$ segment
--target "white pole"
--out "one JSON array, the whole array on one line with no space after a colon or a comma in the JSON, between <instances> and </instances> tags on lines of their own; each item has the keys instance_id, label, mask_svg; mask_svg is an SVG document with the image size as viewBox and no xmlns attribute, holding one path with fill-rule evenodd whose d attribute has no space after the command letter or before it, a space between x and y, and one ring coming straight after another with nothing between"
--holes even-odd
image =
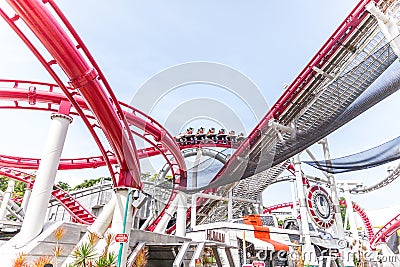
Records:
<instances>
[{"instance_id":1,"label":"white pole","mask_svg":"<svg viewBox=\"0 0 400 267\"><path fill-rule=\"evenodd\" d=\"M45 220L45 216L53 187L55 178L66 137L68 127L72 121L72 118L66 115L57 113L51 115L52 122L51 123L44 151L38 170L34 186L33 187L31 197L27 207L24 221L20 233L19 232L18 246L21 247L25 245L36 237L42 231Z\"/></svg>"},{"instance_id":2,"label":"white pole","mask_svg":"<svg viewBox=\"0 0 400 267\"><path fill-rule=\"evenodd\" d=\"M350 231L352 235L352 237L356 240L358 240L358 231L356 222L355 217L354 210L351 197L350 194L350 189L348 184L344 182L343 186L345 199L346 201L346 214L347 214L350 226ZM343 227L346 227L346 222L345 220L345 226Z\"/></svg>"},{"instance_id":3,"label":"white pole","mask_svg":"<svg viewBox=\"0 0 400 267\"><path fill-rule=\"evenodd\" d=\"M192 183L191 187L193 188L197 188L198 184L198 169L202 155L202 150L200 149L198 149L197 152L192 172L193 172L192 176L192 180L191 183Z\"/></svg>"},{"instance_id":4,"label":"white pole","mask_svg":"<svg viewBox=\"0 0 400 267\"><path fill-rule=\"evenodd\" d=\"M231 188L228 193L228 221L231 221L233 218L233 188Z\"/></svg>"},{"instance_id":5,"label":"white pole","mask_svg":"<svg viewBox=\"0 0 400 267\"><path fill-rule=\"evenodd\" d=\"M339 203L339 199L337 191L337 186L336 184L334 175L328 173L328 179L330 183L331 193L331 197L333 202L335 214L335 222L338 234L338 238L340 239L344 239L344 230L342 222L342 218ZM331 160L329 148L327 139L325 137L321 142L323 149L325 160L328 167L329 169L331 166Z\"/></svg>"},{"instance_id":6,"label":"white pole","mask_svg":"<svg viewBox=\"0 0 400 267\"><path fill-rule=\"evenodd\" d=\"M335 222L337 233L339 240L345 240L344 227L342 222L341 209L340 211L339 199L337 191L337 186L334 175L328 172L328 180L330 185L331 191L331 196L334 207L335 217ZM331 168L332 166L329 148L327 138L325 138L319 142L322 144L324 156L328 168ZM341 249L341 255L347 255L343 259L344 266L355 266L353 260L349 255L354 255L346 248Z\"/></svg>"},{"instance_id":7,"label":"white pole","mask_svg":"<svg viewBox=\"0 0 400 267\"><path fill-rule=\"evenodd\" d=\"M292 213L292 217L295 219L297 219L298 215L297 201L296 186L296 180L292 179L291 181L290 179L291 190L293 205Z\"/></svg>"},{"instance_id":8,"label":"white pole","mask_svg":"<svg viewBox=\"0 0 400 267\"><path fill-rule=\"evenodd\" d=\"M196 202L197 200L197 195L196 193L192 195L192 197L191 202L192 200L191 207L191 227L193 230L196 225L196 220L197 206L196 208L197 204Z\"/></svg>"},{"instance_id":9,"label":"white pole","mask_svg":"<svg viewBox=\"0 0 400 267\"><path fill-rule=\"evenodd\" d=\"M111 223L116 204L116 196L114 192L109 202L105 205L104 206L101 212L94 222L93 224L88 227L88 232L89 232L93 233L100 237L103 237Z\"/></svg>"},{"instance_id":10,"label":"white pole","mask_svg":"<svg viewBox=\"0 0 400 267\"><path fill-rule=\"evenodd\" d=\"M297 192L298 198L301 218L302 228L302 233L305 243L307 246L311 246L311 243L309 227L309 223L307 211L307 207L305 194L304 189L303 178L301 170L300 161L299 155L297 154L294 158L294 164L296 180L297 189L298 193Z\"/></svg>"},{"instance_id":11,"label":"white pole","mask_svg":"<svg viewBox=\"0 0 400 267\"><path fill-rule=\"evenodd\" d=\"M154 230L155 233L164 233L169 222L176 211L177 207L177 203L178 197L175 197L168 208L166 209L165 213L158 223Z\"/></svg>"},{"instance_id":12,"label":"white pole","mask_svg":"<svg viewBox=\"0 0 400 267\"><path fill-rule=\"evenodd\" d=\"M4 195L2 203L0 209L0 220L6 220L7 208L8 202L10 201L12 194L14 191L15 181L11 179L9 179L7 188Z\"/></svg>"},{"instance_id":13,"label":"white pole","mask_svg":"<svg viewBox=\"0 0 400 267\"><path fill-rule=\"evenodd\" d=\"M28 184L26 188L25 189L25 190L21 206L24 212L25 213L26 213L27 205L28 205L32 190L32 188L30 184Z\"/></svg>"},{"instance_id":14,"label":"white pole","mask_svg":"<svg viewBox=\"0 0 400 267\"><path fill-rule=\"evenodd\" d=\"M183 192L178 192L177 196L178 200L177 214L176 221L176 236L185 237L186 233L186 221L187 201L187 195Z\"/></svg>"},{"instance_id":15,"label":"white pole","mask_svg":"<svg viewBox=\"0 0 400 267\"><path fill-rule=\"evenodd\" d=\"M127 258L127 252L128 252L131 228L130 227L132 223L132 216L133 212L132 199L128 188L116 188L115 191L116 199L116 203L112 221L111 231L114 235L126 233L128 236L128 243L124 244L116 243L112 246L111 250L118 255L119 255L120 263L118 267L126 266Z\"/></svg>"},{"instance_id":16,"label":"white pole","mask_svg":"<svg viewBox=\"0 0 400 267\"><path fill-rule=\"evenodd\" d=\"M299 153L293 157L293 161L295 170L297 193L301 218L301 233L304 240L304 246L302 252L302 256L304 260L304 265L314 266L318 265L315 252L311 240L309 226L309 218L307 212L307 204L304 190L303 175L302 175L300 158Z\"/></svg>"}]
</instances>

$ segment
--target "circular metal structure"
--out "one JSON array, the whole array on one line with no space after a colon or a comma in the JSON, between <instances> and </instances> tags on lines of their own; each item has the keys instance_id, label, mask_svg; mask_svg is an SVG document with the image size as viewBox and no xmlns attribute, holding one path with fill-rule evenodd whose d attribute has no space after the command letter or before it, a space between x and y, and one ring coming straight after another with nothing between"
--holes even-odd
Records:
<instances>
[{"instance_id":1,"label":"circular metal structure","mask_svg":"<svg viewBox=\"0 0 400 267\"><path fill-rule=\"evenodd\" d=\"M332 200L327 191L319 185L315 185L310 188L307 197L308 209L310 216L315 223L315 224L324 229L330 228L334 222L334 208Z\"/></svg>"}]
</instances>

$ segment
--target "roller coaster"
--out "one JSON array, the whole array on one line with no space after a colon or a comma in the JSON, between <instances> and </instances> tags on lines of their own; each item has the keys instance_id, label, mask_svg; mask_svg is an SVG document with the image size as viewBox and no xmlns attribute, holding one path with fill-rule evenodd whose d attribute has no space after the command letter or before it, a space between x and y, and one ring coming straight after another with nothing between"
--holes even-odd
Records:
<instances>
[{"instance_id":1,"label":"roller coaster","mask_svg":"<svg viewBox=\"0 0 400 267\"><path fill-rule=\"evenodd\" d=\"M154 259L152 266L200 266L199 260L207 247L213 250L218 266L262 266L266 264L296 266L293 260L279 263L277 251L295 252L300 245L302 255L315 255L305 260L309 266L355 266L353 260L334 261L321 252L325 248L337 249L343 255L356 250L350 242L368 243L370 251L377 252L400 227L400 213L375 233L365 211L349 199L350 194L361 194L380 189L397 179L400 173L398 166L385 178L374 185L363 188L339 188L332 174L324 173L324 178L310 177L302 170L299 154L318 141L322 144L326 163L331 161L326 137L339 128L398 90L400 82L400 76L387 70L400 55L399 26L400 3L396 1L361 0L328 40L287 88L282 95L248 135L212 131L193 133L191 128L186 134L174 136L157 121L133 106L119 101L90 51L54 0L7 0L14 13L0 9L0 14L3 19L29 49L53 79L55 83L7 79L0 79L0 109L6 109L50 112L52 120L43 158L0 155L0 175L27 184L26 197L17 205L11 200L12 182L4 194L0 210L1 220L11 217L20 224L19 233L0 247L1 252L10 266L18 252L37 249L36 244L48 239L42 235L59 224L47 223L48 204L51 197L67 212L72 223L64 226L82 234L74 243L80 245L88 241L91 233L103 240L108 231L117 236L128 237L123 241L117 241L112 249L118 256L117 266L131 266L147 244L151 247L150 258L163 253L163 246L168 247L174 258ZM53 184L57 170L91 169L106 166L113 182L95 192L109 191L111 196L96 216L71 193ZM266 208L265 213L290 206L297 229L280 229L273 218L248 213L261 213L261 194L269 186L278 182L290 182L293 187L293 202ZM60 158L69 125L73 119L82 120L100 151L100 155L81 158ZM153 181L141 174L140 159L159 157L164 158L165 164ZM344 229L338 204L346 204L351 234ZM257 249L273 250L274 254L260 264L255 258ZM365 237L359 233L354 221L353 210L357 212L364 223ZM73 263L73 248L69 248L63 258L63 267ZM309 229L309 223L332 237L328 241ZM339 190L349 193L345 202L339 202ZM185 160L189 157L195 157L195 165L189 169ZM210 174L198 170L202 164L215 171ZM143 139L147 147L137 147L137 138ZM205 176L209 182L199 185L200 176ZM37 170L36 176L25 170ZM225 254L218 256L222 246ZM225 235L233 240L227 242ZM284 176L285 170L291 174Z\"/></svg>"}]
</instances>

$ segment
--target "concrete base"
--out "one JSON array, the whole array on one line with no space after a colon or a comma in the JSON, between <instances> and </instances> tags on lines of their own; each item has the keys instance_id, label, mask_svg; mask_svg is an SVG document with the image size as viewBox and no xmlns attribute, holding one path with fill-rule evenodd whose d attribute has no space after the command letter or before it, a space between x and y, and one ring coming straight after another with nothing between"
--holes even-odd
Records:
<instances>
[{"instance_id":1,"label":"concrete base","mask_svg":"<svg viewBox=\"0 0 400 267\"><path fill-rule=\"evenodd\" d=\"M53 234L57 228L62 227L66 230L66 234L64 236L59 242L62 246L64 250L58 260L58 264L60 265L72 251L86 231L87 226L79 224L67 222L50 222L46 223L42 232L39 236L21 248L16 248L16 244L18 243L19 233L14 237L5 243L0 248L1 262L1 266L12 266L13 261L15 260L18 254L22 252L27 255L28 262L32 263L36 259L42 256L52 256L52 251L56 244L56 240Z\"/></svg>"}]
</instances>

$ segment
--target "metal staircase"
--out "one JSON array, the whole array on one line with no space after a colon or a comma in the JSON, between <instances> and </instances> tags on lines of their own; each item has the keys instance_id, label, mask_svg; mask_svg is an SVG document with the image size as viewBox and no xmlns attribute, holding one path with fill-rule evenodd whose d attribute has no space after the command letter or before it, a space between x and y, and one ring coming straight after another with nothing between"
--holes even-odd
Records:
<instances>
[{"instance_id":1,"label":"metal staircase","mask_svg":"<svg viewBox=\"0 0 400 267\"><path fill-rule=\"evenodd\" d=\"M57 186L53 186L52 196L61 203L61 204L71 216L72 221L81 223L85 224L89 224L93 223L96 217L91 214L86 208L73 197L68 193L61 188ZM34 180L32 180L32 175L16 170L3 167L0 170L0 174L9 178L29 184L31 186L33 186Z\"/></svg>"}]
</instances>

